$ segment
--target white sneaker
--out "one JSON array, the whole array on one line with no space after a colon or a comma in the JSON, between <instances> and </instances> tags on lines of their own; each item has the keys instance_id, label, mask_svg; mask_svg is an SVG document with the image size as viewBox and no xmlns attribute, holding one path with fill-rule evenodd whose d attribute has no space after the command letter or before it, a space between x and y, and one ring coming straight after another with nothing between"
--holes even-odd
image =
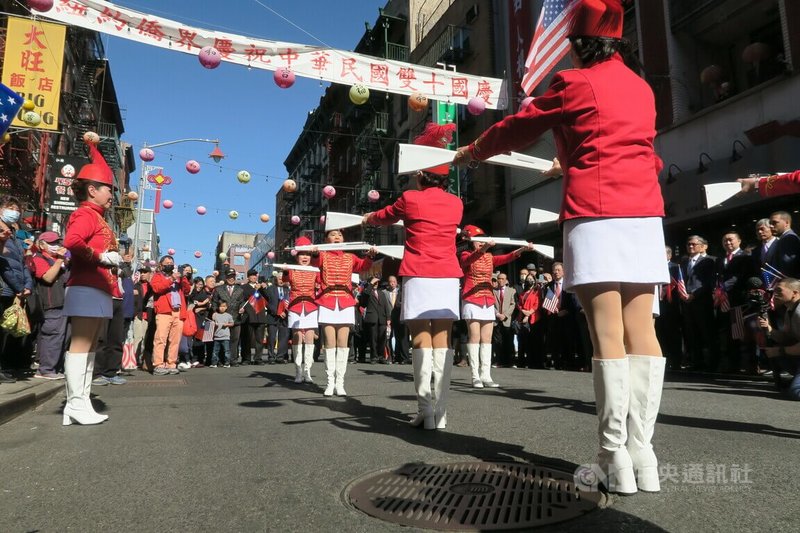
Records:
<instances>
[{"instance_id":1,"label":"white sneaker","mask_svg":"<svg viewBox=\"0 0 800 533\"><path fill-rule=\"evenodd\" d=\"M182 362L177 365L178 369L185 370L187 370L191 368L191 365L185 362Z\"/></svg>"}]
</instances>

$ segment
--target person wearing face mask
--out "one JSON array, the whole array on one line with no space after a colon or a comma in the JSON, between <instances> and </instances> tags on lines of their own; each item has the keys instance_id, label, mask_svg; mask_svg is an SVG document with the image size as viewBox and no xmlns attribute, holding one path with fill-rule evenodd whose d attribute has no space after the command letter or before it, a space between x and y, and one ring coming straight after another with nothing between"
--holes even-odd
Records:
<instances>
[{"instance_id":1,"label":"person wearing face mask","mask_svg":"<svg viewBox=\"0 0 800 533\"><path fill-rule=\"evenodd\" d=\"M3 248L13 233L12 229L0 218L0 248ZM17 381L11 374L3 371L3 362L0 356L0 383L13 383ZM10 282L6 279L7 269L0 269L0 277L2 278L2 282L0 285L6 285ZM0 314L4 311L5 307L0 307ZM3 266L5 262L0 262ZM0 304L2 304L2 300L0 300Z\"/></svg>"},{"instance_id":2,"label":"person wearing face mask","mask_svg":"<svg viewBox=\"0 0 800 533\"><path fill-rule=\"evenodd\" d=\"M523 368L543 368L543 340L541 304L542 296L540 287L535 283L533 271L528 273L522 286L522 291L517 297L517 313L516 320L519 325L519 338L518 367Z\"/></svg>"},{"instance_id":3,"label":"person wearing face mask","mask_svg":"<svg viewBox=\"0 0 800 533\"><path fill-rule=\"evenodd\" d=\"M37 336L37 350L39 357L39 368L34 377L42 379L63 379L64 375L58 372L62 365L62 356L68 329L68 321L63 311L66 282L69 278L68 262L65 258L66 250L61 243L61 238L56 232L49 231L41 233L36 242L35 251L32 258L33 272L37 282L36 289L38 293L44 315L44 319Z\"/></svg>"},{"instance_id":4,"label":"person wearing face mask","mask_svg":"<svg viewBox=\"0 0 800 533\"><path fill-rule=\"evenodd\" d=\"M94 144L88 143L92 163L83 166L71 186L74 194L80 205L70 216L67 226L64 244L71 255L71 270L65 293L64 314L69 317L72 330L69 351L65 354L64 371L66 382L67 400L63 415L63 425L69 425L74 421L81 425L98 424L106 420L107 416L95 412L90 400L91 383L98 337L101 329L113 315L112 295L118 288L117 278L111 269L119 266L122 261L117 240L105 219L106 210L112 206L114 175Z\"/></svg>"},{"instance_id":5,"label":"person wearing face mask","mask_svg":"<svg viewBox=\"0 0 800 533\"><path fill-rule=\"evenodd\" d=\"M191 284L188 277L176 268L173 258L168 255L161 258L158 271L153 275L150 284L154 299L154 307L156 327L153 350L153 375L161 376L180 373L177 367L178 355L183 329L183 322L187 316L186 296L191 290Z\"/></svg>"}]
</instances>

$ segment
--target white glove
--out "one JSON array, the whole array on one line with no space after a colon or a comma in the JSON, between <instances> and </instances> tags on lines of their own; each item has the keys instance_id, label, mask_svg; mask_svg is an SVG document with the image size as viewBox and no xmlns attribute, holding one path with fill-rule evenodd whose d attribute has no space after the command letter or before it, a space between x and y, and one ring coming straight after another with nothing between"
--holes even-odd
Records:
<instances>
[{"instance_id":1,"label":"white glove","mask_svg":"<svg viewBox=\"0 0 800 533\"><path fill-rule=\"evenodd\" d=\"M122 261L122 258L118 252L114 251L107 251L100 254L100 263L105 266L109 266L111 267L120 265Z\"/></svg>"}]
</instances>

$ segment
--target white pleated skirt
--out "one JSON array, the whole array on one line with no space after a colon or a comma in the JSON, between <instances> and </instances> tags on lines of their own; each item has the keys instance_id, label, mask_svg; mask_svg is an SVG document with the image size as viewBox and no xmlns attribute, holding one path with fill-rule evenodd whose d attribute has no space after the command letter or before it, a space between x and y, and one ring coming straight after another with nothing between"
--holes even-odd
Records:
<instances>
[{"instance_id":1,"label":"white pleated skirt","mask_svg":"<svg viewBox=\"0 0 800 533\"><path fill-rule=\"evenodd\" d=\"M318 311L318 323L321 325L355 325L355 306L340 309L339 307L338 296L336 300L335 308L332 310L322 306L319 306Z\"/></svg>"},{"instance_id":2,"label":"white pleated skirt","mask_svg":"<svg viewBox=\"0 0 800 533\"><path fill-rule=\"evenodd\" d=\"M112 318L113 314L113 308L112 297L109 293L93 287L75 285L66 287L63 311L65 316L74 317L101 318Z\"/></svg>"},{"instance_id":3,"label":"white pleated skirt","mask_svg":"<svg viewBox=\"0 0 800 533\"><path fill-rule=\"evenodd\" d=\"M300 314L290 311L288 313L287 324L289 329L316 329L318 326L318 310L307 312L304 309Z\"/></svg>"},{"instance_id":4,"label":"white pleated skirt","mask_svg":"<svg viewBox=\"0 0 800 533\"><path fill-rule=\"evenodd\" d=\"M458 278L432 278L410 277L403 279L402 287L403 295L401 314L401 320L446 319L459 320L460 283Z\"/></svg>"},{"instance_id":5,"label":"white pleated skirt","mask_svg":"<svg viewBox=\"0 0 800 533\"><path fill-rule=\"evenodd\" d=\"M669 282L662 220L659 216L640 218L581 218L568 220L564 224L564 290L585 284L609 282L652 284L660 284Z\"/></svg>"},{"instance_id":6,"label":"white pleated skirt","mask_svg":"<svg viewBox=\"0 0 800 533\"><path fill-rule=\"evenodd\" d=\"M484 307L470 302L463 302L461 309L461 318L464 320L493 321L496 319L495 312L495 308L493 305Z\"/></svg>"}]
</instances>

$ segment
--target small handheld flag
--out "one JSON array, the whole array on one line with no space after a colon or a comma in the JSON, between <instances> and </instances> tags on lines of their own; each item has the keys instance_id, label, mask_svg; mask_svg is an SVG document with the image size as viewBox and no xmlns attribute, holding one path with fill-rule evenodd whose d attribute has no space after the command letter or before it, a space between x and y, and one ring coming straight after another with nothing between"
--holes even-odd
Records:
<instances>
[{"instance_id":1,"label":"small handheld flag","mask_svg":"<svg viewBox=\"0 0 800 533\"><path fill-rule=\"evenodd\" d=\"M20 95L5 85L0 82L0 136L6 133L19 110L22 107L24 100Z\"/></svg>"}]
</instances>

